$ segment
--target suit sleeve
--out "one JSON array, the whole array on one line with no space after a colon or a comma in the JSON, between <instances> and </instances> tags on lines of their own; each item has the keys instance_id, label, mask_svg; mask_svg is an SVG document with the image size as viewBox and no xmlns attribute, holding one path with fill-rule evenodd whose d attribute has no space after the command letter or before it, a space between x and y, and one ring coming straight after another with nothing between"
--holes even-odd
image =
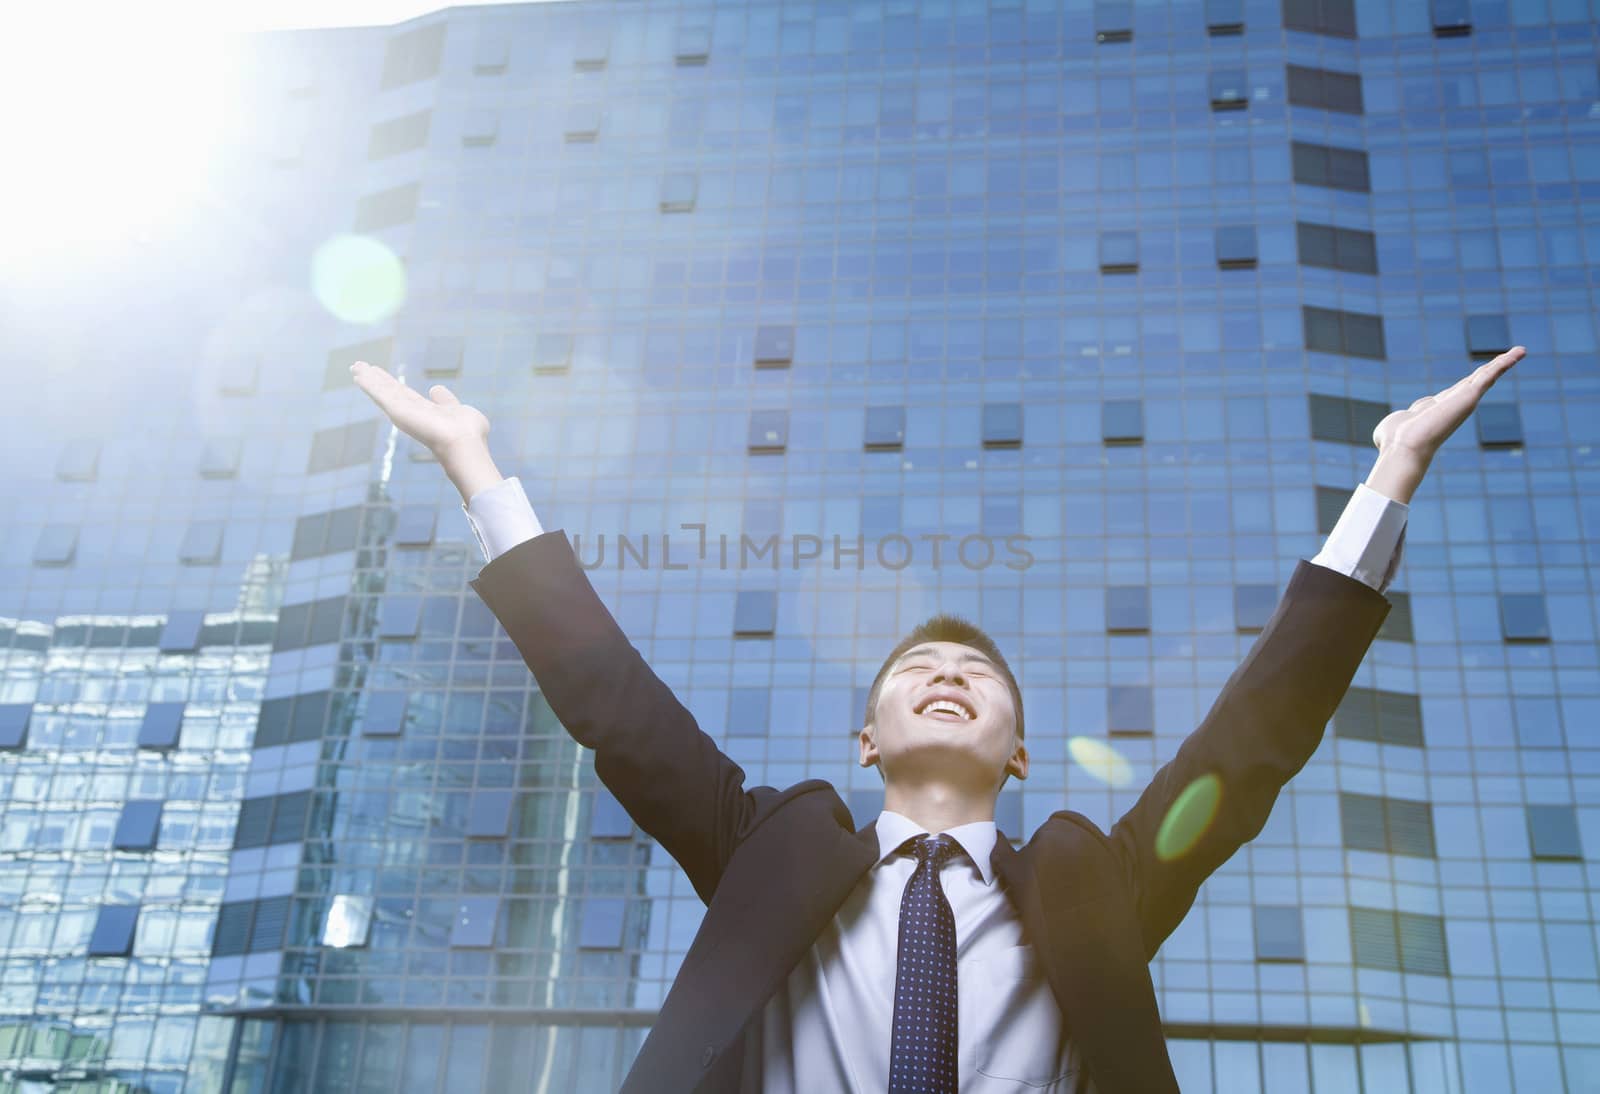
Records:
<instances>
[{"instance_id":1,"label":"suit sleeve","mask_svg":"<svg viewBox=\"0 0 1600 1094\"><path fill-rule=\"evenodd\" d=\"M1173 759L1159 769L1136 803L1112 828L1109 841L1126 885L1134 897L1147 957L1152 957L1190 908L1200 885L1244 843L1255 837L1266 822L1280 790L1309 760L1391 606L1373 586L1301 558L1278 606L1241 664L1229 678L1199 727L1182 743ZM1207 775L1220 790L1214 812L1207 813L1203 798L1174 811L1185 791ZM1170 825L1169 839L1157 848L1164 821Z\"/></svg>"},{"instance_id":2,"label":"suit sleeve","mask_svg":"<svg viewBox=\"0 0 1600 1094\"><path fill-rule=\"evenodd\" d=\"M745 774L698 726L693 716L643 660L595 592L560 529L525 539L493 558L469 584L498 619L532 671L549 706L575 740L594 751L597 775L643 829L657 840L684 869L701 898L708 902L755 809L744 787Z\"/></svg>"}]
</instances>

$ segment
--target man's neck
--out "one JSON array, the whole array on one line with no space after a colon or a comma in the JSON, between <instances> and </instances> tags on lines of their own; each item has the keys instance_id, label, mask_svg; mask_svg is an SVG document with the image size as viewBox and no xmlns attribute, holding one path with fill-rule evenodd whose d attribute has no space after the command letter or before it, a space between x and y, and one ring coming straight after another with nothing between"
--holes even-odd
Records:
<instances>
[{"instance_id":1,"label":"man's neck","mask_svg":"<svg viewBox=\"0 0 1600 1094\"><path fill-rule=\"evenodd\" d=\"M893 784L886 786L884 808L907 817L929 832L936 833L979 821L994 821L994 793L975 794L970 790L944 783L920 783L912 786Z\"/></svg>"}]
</instances>

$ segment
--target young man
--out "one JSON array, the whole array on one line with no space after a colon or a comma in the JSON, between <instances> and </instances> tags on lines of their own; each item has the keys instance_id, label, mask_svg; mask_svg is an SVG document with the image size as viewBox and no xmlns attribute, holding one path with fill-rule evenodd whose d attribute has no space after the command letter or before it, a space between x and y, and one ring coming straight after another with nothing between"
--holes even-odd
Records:
<instances>
[{"instance_id":1,"label":"young man","mask_svg":"<svg viewBox=\"0 0 1600 1094\"><path fill-rule=\"evenodd\" d=\"M353 365L355 380L403 432L431 448L456 486L488 564L471 583L523 655L552 709L577 742L594 750L597 774L639 824L679 862L708 909L658 1017L625 1082L624 1091L927 1092L1038 1090L1124 1094L1177 1091L1147 963L1190 908L1200 884L1263 826L1281 788L1309 759L1391 606L1382 594L1398 566L1408 503L1433 457L1497 378L1525 355L1517 346L1445 390L1386 417L1373 433L1381 455L1319 555L1299 563L1276 610L1202 722L1107 835L1079 813L1055 812L1018 851L993 824L994 799L1007 776L1027 777L1021 692L1001 653L977 626L943 615L926 622L890 652L874 681L859 738L860 763L882 771L886 808L860 830L832 785L820 780L753 789L631 646L593 590L562 532L544 533L517 480L501 478L488 453L488 419L436 384L427 399L371 365Z\"/></svg>"}]
</instances>

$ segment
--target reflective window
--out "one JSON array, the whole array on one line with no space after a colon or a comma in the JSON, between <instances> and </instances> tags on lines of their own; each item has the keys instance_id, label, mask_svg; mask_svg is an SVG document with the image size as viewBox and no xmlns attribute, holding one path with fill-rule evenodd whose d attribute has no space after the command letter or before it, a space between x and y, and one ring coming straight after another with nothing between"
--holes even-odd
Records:
<instances>
[{"instance_id":1,"label":"reflective window","mask_svg":"<svg viewBox=\"0 0 1600 1094\"><path fill-rule=\"evenodd\" d=\"M1256 229L1254 225L1230 225L1218 227L1215 231L1215 249L1217 265L1223 268L1246 268L1255 266L1258 259L1258 250Z\"/></svg>"},{"instance_id":2,"label":"reflective window","mask_svg":"<svg viewBox=\"0 0 1600 1094\"><path fill-rule=\"evenodd\" d=\"M1107 728L1109 733L1120 734L1146 735L1154 732L1153 688L1142 685L1113 685L1108 686Z\"/></svg>"},{"instance_id":3,"label":"reflective window","mask_svg":"<svg viewBox=\"0 0 1600 1094\"><path fill-rule=\"evenodd\" d=\"M449 943L450 947L490 947L494 945L499 908L499 897L462 897L457 901L456 912L451 924Z\"/></svg>"},{"instance_id":4,"label":"reflective window","mask_svg":"<svg viewBox=\"0 0 1600 1094\"><path fill-rule=\"evenodd\" d=\"M900 450L904 443L906 412L904 406L873 406L866 408L864 446L867 450L880 451Z\"/></svg>"},{"instance_id":5,"label":"reflective window","mask_svg":"<svg viewBox=\"0 0 1600 1094\"><path fill-rule=\"evenodd\" d=\"M982 443L985 448L1015 448L1022 444L1022 409L1019 403L985 403L982 412Z\"/></svg>"},{"instance_id":6,"label":"reflective window","mask_svg":"<svg viewBox=\"0 0 1600 1094\"><path fill-rule=\"evenodd\" d=\"M1431 803L1345 792L1340 794L1340 803L1343 843L1346 848L1421 857L1436 857Z\"/></svg>"},{"instance_id":7,"label":"reflective window","mask_svg":"<svg viewBox=\"0 0 1600 1094\"><path fill-rule=\"evenodd\" d=\"M1371 188L1367 153L1363 151L1296 141L1291 143L1291 158L1294 182L1348 191L1368 192Z\"/></svg>"},{"instance_id":8,"label":"reflective window","mask_svg":"<svg viewBox=\"0 0 1600 1094\"><path fill-rule=\"evenodd\" d=\"M1481 402L1472 414L1477 423L1478 440L1481 447L1517 447L1525 443L1519 407L1514 403Z\"/></svg>"},{"instance_id":9,"label":"reflective window","mask_svg":"<svg viewBox=\"0 0 1600 1094\"><path fill-rule=\"evenodd\" d=\"M1249 89L1246 71L1241 68L1215 69L1208 74L1208 85L1210 104L1214 110L1242 109L1247 107L1249 102Z\"/></svg>"},{"instance_id":10,"label":"reflective window","mask_svg":"<svg viewBox=\"0 0 1600 1094\"><path fill-rule=\"evenodd\" d=\"M479 789L472 792L466 835L472 838L504 838L511 833L515 792L507 789Z\"/></svg>"},{"instance_id":11,"label":"reflective window","mask_svg":"<svg viewBox=\"0 0 1600 1094\"><path fill-rule=\"evenodd\" d=\"M757 367L781 367L789 364L793 361L795 336L793 326L775 326L770 325L758 327L755 339L754 362Z\"/></svg>"},{"instance_id":12,"label":"reflective window","mask_svg":"<svg viewBox=\"0 0 1600 1094\"><path fill-rule=\"evenodd\" d=\"M632 838L635 823L620 802L609 790L602 786L595 789L589 830L591 838L604 839L617 839Z\"/></svg>"},{"instance_id":13,"label":"reflective window","mask_svg":"<svg viewBox=\"0 0 1600 1094\"><path fill-rule=\"evenodd\" d=\"M698 190L698 176L693 173L676 172L667 174L661 181L660 210L664 212L689 212L695 208Z\"/></svg>"},{"instance_id":14,"label":"reflective window","mask_svg":"<svg viewBox=\"0 0 1600 1094\"><path fill-rule=\"evenodd\" d=\"M1138 269L1139 261L1138 235L1135 231L1117 230L1109 230L1100 232L1099 243L1099 265L1102 272L1115 273L1133 272Z\"/></svg>"},{"instance_id":15,"label":"reflective window","mask_svg":"<svg viewBox=\"0 0 1600 1094\"><path fill-rule=\"evenodd\" d=\"M177 747L185 706L185 702L155 702L148 705L142 720L137 739L137 747L155 750L169 750Z\"/></svg>"},{"instance_id":16,"label":"reflective window","mask_svg":"<svg viewBox=\"0 0 1600 1094\"><path fill-rule=\"evenodd\" d=\"M1282 0L1282 14L1283 24L1286 29L1329 36L1355 38L1357 34L1354 0Z\"/></svg>"},{"instance_id":17,"label":"reflective window","mask_svg":"<svg viewBox=\"0 0 1600 1094\"><path fill-rule=\"evenodd\" d=\"M391 36L386 45L380 84L381 91L436 77L440 71L447 23L441 20L436 22Z\"/></svg>"},{"instance_id":18,"label":"reflective window","mask_svg":"<svg viewBox=\"0 0 1600 1094\"><path fill-rule=\"evenodd\" d=\"M1102 404L1102 441L1108 443L1133 443L1142 442L1144 438L1144 427L1143 404L1140 399L1108 400Z\"/></svg>"},{"instance_id":19,"label":"reflective window","mask_svg":"<svg viewBox=\"0 0 1600 1094\"><path fill-rule=\"evenodd\" d=\"M757 410L750 413L747 447L750 453L781 453L786 449L789 427L789 412L785 410Z\"/></svg>"},{"instance_id":20,"label":"reflective window","mask_svg":"<svg viewBox=\"0 0 1600 1094\"><path fill-rule=\"evenodd\" d=\"M1361 81L1360 75L1292 64L1288 64L1286 74L1287 97L1291 104L1354 114L1363 114L1363 105Z\"/></svg>"},{"instance_id":21,"label":"reflective window","mask_svg":"<svg viewBox=\"0 0 1600 1094\"><path fill-rule=\"evenodd\" d=\"M727 722L727 731L730 736L766 736L769 731L770 708L771 700L770 689L765 687L734 687L729 690Z\"/></svg>"},{"instance_id":22,"label":"reflective window","mask_svg":"<svg viewBox=\"0 0 1600 1094\"><path fill-rule=\"evenodd\" d=\"M582 901L578 946L585 949L621 949L627 901L623 899L587 897Z\"/></svg>"},{"instance_id":23,"label":"reflective window","mask_svg":"<svg viewBox=\"0 0 1600 1094\"><path fill-rule=\"evenodd\" d=\"M1466 338L1469 354L1475 358L1496 356L1509 350L1512 344L1508 321L1503 314L1477 314L1466 317Z\"/></svg>"}]
</instances>

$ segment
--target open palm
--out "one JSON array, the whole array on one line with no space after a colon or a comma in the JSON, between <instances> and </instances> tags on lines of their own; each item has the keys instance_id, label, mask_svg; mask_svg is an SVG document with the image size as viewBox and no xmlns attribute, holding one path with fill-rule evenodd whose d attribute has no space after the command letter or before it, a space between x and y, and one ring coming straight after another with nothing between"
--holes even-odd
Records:
<instances>
[{"instance_id":1,"label":"open palm","mask_svg":"<svg viewBox=\"0 0 1600 1094\"><path fill-rule=\"evenodd\" d=\"M1516 346L1484 364L1448 388L1436 394L1419 398L1406 409L1396 411L1383 418L1374 430L1373 441L1382 453L1393 450L1411 453L1425 462L1430 460L1453 432L1468 418L1491 386L1526 354L1525 347Z\"/></svg>"},{"instance_id":2,"label":"open palm","mask_svg":"<svg viewBox=\"0 0 1600 1094\"><path fill-rule=\"evenodd\" d=\"M474 407L463 403L443 385L433 384L427 397L409 387L382 368L359 361L351 366L351 373L357 385L368 395L399 430L425 446L440 458L457 446L468 443L485 444L490 428L488 418Z\"/></svg>"}]
</instances>

